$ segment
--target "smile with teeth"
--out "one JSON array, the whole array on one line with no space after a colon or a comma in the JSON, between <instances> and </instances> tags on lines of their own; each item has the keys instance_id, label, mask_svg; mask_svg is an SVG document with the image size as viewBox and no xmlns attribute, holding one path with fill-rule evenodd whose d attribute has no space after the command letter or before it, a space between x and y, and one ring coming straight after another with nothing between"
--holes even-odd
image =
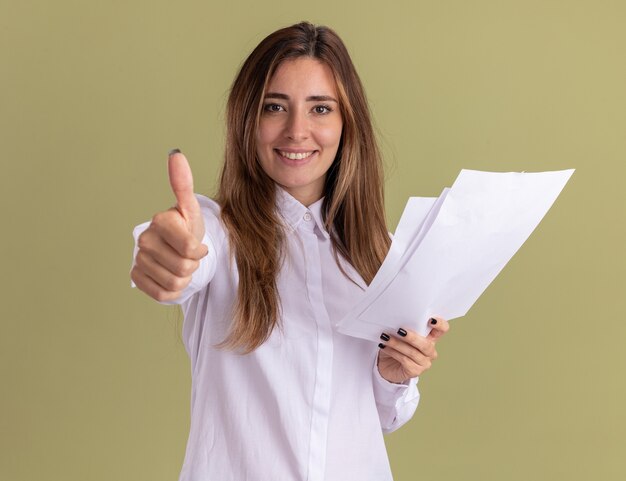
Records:
<instances>
[{"instance_id":1,"label":"smile with teeth","mask_svg":"<svg viewBox=\"0 0 626 481\"><path fill-rule=\"evenodd\" d=\"M286 152L278 150L278 153L282 156L289 159L294 160L301 160L307 158L312 155L315 151L306 152L300 153L294 153Z\"/></svg>"}]
</instances>

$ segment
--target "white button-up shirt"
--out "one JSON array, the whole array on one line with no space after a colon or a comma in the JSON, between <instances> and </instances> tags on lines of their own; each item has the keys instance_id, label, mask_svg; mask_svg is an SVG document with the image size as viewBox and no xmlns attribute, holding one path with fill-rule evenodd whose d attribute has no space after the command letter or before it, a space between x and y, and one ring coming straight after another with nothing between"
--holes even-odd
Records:
<instances>
[{"instance_id":1,"label":"white button-up shirt","mask_svg":"<svg viewBox=\"0 0 626 481\"><path fill-rule=\"evenodd\" d=\"M365 283L348 262L341 264L357 285L346 278L337 266L321 216L322 199L307 208L283 190L277 187L277 205L286 227L286 257L277 280L282 310L282 331L276 327L267 341L250 354L242 355L212 347L225 338L232 320L231 311L237 295L238 275L236 265L230 260L226 232L219 219L219 206L207 197L197 194L205 222L206 234L202 242L209 248L191 282L176 301L162 304L180 304L184 313L183 340L191 362L192 382L190 431L180 481L342 481L350 479L362 481L386 481L393 480L382 434L398 429L411 418L419 401L417 377L404 384L390 383L381 377L376 364L378 344L338 333L334 326L363 294ZM149 226L149 221L133 229L136 256L138 236Z\"/></svg>"}]
</instances>

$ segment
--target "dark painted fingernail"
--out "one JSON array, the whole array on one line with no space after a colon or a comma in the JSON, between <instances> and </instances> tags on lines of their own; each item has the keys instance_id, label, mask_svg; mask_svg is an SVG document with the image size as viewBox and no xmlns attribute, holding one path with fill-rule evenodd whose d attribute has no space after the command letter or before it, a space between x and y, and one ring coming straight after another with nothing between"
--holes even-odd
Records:
<instances>
[{"instance_id":1,"label":"dark painted fingernail","mask_svg":"<svg viewBox=\"0 0 626 481\"><path fill-rule=\"evenodd\" d=\"M177 153L181 153L181 151L177 148L173 149L168 153L168 156L170 156Z\"/></svg>"},{"instance_id":2,"label":"dark painted fingernail","mask_svg":"<svg viewBox=\"0 0 626 481\"><path fill-rule=\"evenodd\" d=\"M399 328L399 330L397 332L400 336L405 337L407 335L407 331L402 328Z\"/></svg>"},{"instance_id":3,"label":"dark painted fingernail","mask_svg":"<svg viewBox=\"0 0 626 481\"><path fill-rule=\"evenodd\" d=\"M431 318L430 321L430 323L434 325L437 324L437 320L433 318Z\"/></svg>"},{"instance_id":4,"label":"dark painted fingernail","mask_svg":"<svg viewBox=\"0 0 626 481\"><path fill-rule=\"evenodd\" d=\"M378 346L380 349L384 349L385 348L385 344L381 343L379 343Z\"/></svg>"},{"instance_id":5,"label":"dark painted fingernail","mask_svg":"<svg viewBox=\"0 0 626 481\"><path fill-rule=\"evenodd\" d=\"M385 341L389 341L390 340L390 336L385 333L382 333L380 337L381 339Z\"/></svg>"}]
</instances>

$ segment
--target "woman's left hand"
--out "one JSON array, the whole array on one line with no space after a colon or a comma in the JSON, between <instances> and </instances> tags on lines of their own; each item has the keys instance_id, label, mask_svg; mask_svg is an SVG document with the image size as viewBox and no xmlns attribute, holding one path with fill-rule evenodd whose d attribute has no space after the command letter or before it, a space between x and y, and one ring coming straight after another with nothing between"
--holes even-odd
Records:
<instances>
[{"instance_id":1,"label":"woman's left hand","mask_svg":"<svg viewBox=\"0 0 626 481\"><path fill-rule=\"evenodd\" d=\"M437 340L449 330L449 323L444 319L437 317L429 320L429 326L433 329L426 337L419 335L415 331L400 329L396 335L391 336L387 332L380 336L383 341L379 345L378 359L377 363L379 371L382 377L390 382L399 384L420 375L431 367L432 363L438 356L435 347Z\"/></svg>"}]
</instances>

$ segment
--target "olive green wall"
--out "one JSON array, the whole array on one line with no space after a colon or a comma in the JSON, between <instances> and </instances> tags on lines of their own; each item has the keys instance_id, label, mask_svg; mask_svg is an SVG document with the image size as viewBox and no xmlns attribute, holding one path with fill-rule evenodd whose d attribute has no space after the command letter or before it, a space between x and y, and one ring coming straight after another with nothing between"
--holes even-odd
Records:
<instances>
[{"instance_id":1,"label":"olive green wall","mask_svg":"<svg viewBox=\"0 0 626 481\"><path fill-rule=\"evenodd\" d=\"M387 196L390 225L395 226L408 195L437 195L464 168L500 171L578 169L543 222L465 318L456 320L439 348L440 358L420 382L422 402L412 422L386 438L396 480L626 480L625 300L626 170L626 4L621 1L492 1L314 2L86 1L0 0L0 113L3 303L0 342L0 481L177 480L188 432L189 366L177 329L178 309L159 305L129 286L133 226L172 206L166 171L166 152L181 147L193 165L197 192L212 193L222 153L224 105L229 85L241 61L259 40L274 29L305 19L334 27L347 43L368 92L388 164Z\"/></svg>"}]
</instances>

